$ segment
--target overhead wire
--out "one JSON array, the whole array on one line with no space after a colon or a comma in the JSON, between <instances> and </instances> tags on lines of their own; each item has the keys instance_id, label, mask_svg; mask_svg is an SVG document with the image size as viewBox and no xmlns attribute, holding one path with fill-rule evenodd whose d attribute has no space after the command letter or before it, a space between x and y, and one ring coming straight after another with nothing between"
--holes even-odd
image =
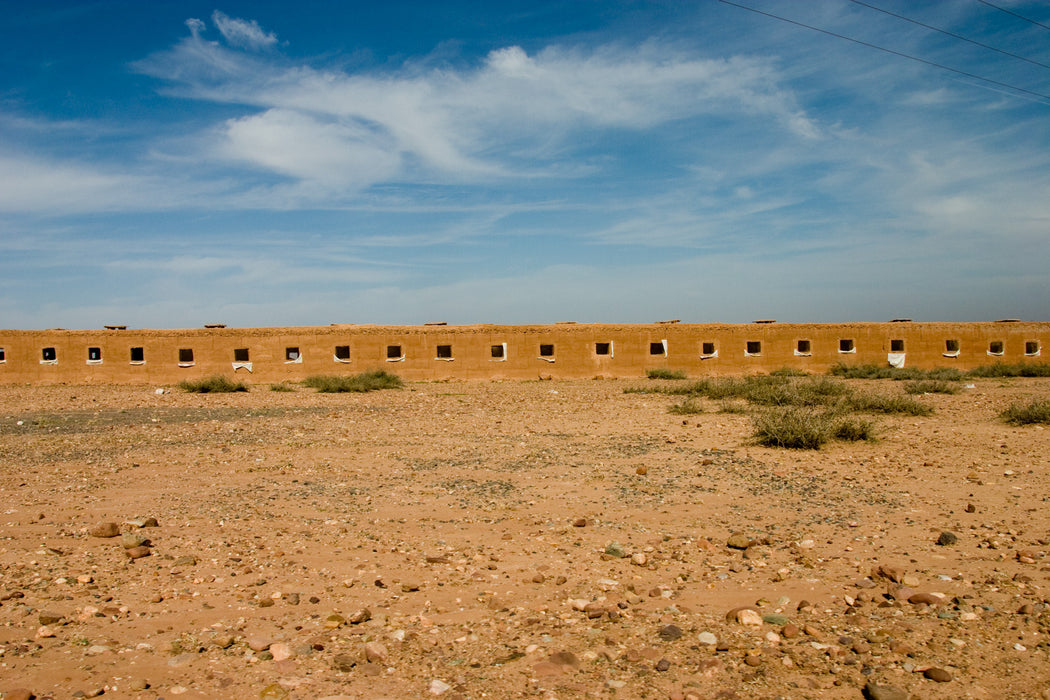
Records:
<instances>
[{"instance_id":1,"label":"overhead wire","mask_svg":"<svg viewBox=\"0 0 1050 700\"><path fill-rule=\"evenodd\" d=\"M980 47L986 49L1038 66L1050 69L1050 65L1037 61L970 39L966 37L913 19L859 0L849 0L850 2L885 14L922 27Z\"/></svg>"},{"instance_id":2,"label":"overhead wire","mask_svg":"<svg viewBox=\"0 0 1050 700\"><path fill-rule=\"evenodd\" d=\"M978 2L1025 21L1048 30L1050 30L1050 26L1036 21L993 3L986 0L977 0Z\"/></svg>"},{"instance_id":3,"label":"overhead wire","mask_svg":"<svg viewBox=\"0 0 1050 700\"><path fill-rule=\"evenodd\" d=\"M1014 92L1032 96L1050 104L1050 95L1030 90L965 71L919 57L891 49L835 32L810 25L729 0L717 0L718 2L807 29L857 44L889 54L911 60L1009 90Z\"/></svg>"}]
</instances>

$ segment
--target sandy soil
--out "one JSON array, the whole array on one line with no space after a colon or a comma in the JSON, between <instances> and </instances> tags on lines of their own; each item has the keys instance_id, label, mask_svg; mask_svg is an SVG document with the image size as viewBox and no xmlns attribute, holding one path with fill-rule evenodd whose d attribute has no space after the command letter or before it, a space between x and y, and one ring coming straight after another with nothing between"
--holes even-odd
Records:
<instances>
[{"instance_id":1,"label":"sandy soil","mask_svg":"<svg viewBox=\"0 0 1050 700\"><path fill-rule=\"evenodd\" d=\"M1044 698L1050 686L1048 593L1050 430L1003 425L996 414L1013 401L1050 396L1050 380L980 380L960 395L922 397L937 410L930 418L880 417L881 440L804 452L756 447L747 415L721 413L712 401L701 416L671 416L667 396L623 393L642 381L424 383L372 394L320 395L308 390L219 395L156 394L154 387L0 387L0 689L6 697L105 698L842 698L877 697L954 698ZM118 537L97 537L101 523L117 523ZM879 391L901 391L893 381L863 384ZM958 536L955 543L937 544L944 530Z\"/></svg>"}]
</instances>

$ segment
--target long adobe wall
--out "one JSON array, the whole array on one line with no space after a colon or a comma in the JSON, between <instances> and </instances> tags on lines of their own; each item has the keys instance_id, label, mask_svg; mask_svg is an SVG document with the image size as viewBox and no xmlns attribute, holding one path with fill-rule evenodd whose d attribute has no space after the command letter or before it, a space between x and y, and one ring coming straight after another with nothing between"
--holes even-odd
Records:
<instances>
[{"instance_id":1,"label":"long adobe wall","mask_svg":"<svg viewBox=\"0 0 1050 700\"><path fill-rule=\"evenodd\" d=\"M315 374L351 374L379 368L394 372L407 380L638 377L655 368L683 370L691 376L753 374L787 367L821 374L837 363L886 365L894 363L923 368L947 366L964 370L997 362L1040 362L1043 347L1050 341L1050 322L786 324L762 321L750 324L619 324L359 326L143 330L0 330L0 383L52 383L165 384L222 373L252 382L296 381Z\"/></svg>"}]
</instances>

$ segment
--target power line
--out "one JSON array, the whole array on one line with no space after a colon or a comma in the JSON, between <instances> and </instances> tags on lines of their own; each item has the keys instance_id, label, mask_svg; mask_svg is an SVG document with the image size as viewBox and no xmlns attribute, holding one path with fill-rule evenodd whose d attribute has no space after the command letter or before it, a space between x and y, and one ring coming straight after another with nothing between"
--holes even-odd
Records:
<instances>
[{"instance_id":1,"label":"power line","mask_svg":"<svg viewBox=\"0 0 1050 700\"><path fill-rule=\"evenodd\" d=\"M875 6L860 0L848 0L851 2L925 28L969 43L992 51L1042 67L1050 69L1050 65L1039 62L968 38L918 21L910 18Z\"/></svg>"},{"instance_id":2,"label":"power line","mask_svg":"<svg viewBox=\"0 0 1050 700\"><path fill-rule=\"evenodd\" d=\"M1045 29L1050 30L1050 27L1037 21L1031 19L1005 8L984 0L976 0L983 4L998 10Z\"/></svg>"},{"instance_id":3,"label":"power line","mask_svg":"<svg viewBox=\"0 0 1050 700\"><path fill-rule=\"evenodd\" d=\"M851 37L776 15L728 0L716 0L719 2L787 23L841 39L886 53L918 62L986 83L1035 97L1042 101L1050 102L1050 95L1037 92L977 75L928 60L867 42Z\"/></svg>"}]
</instances>

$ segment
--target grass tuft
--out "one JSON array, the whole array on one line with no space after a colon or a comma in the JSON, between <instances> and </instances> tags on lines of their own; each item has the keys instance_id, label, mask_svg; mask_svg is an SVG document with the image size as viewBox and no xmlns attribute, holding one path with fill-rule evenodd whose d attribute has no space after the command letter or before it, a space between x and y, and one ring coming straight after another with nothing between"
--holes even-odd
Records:
<instances>
[{"instance_id":1,"label":"grass tuft","mask_svg":"<svg viewBox=\"0 0 1050 700\"><path fill-rule=\"evenodd\" d=\"M1050 400L1033 400L1027 404L1013 404L1000 414L1000 418L1009 423L1017 425L1042 424L1050 424Z\"/></svg>"},{"instance_id":2,"label":"grass tuft","mask_svg":"<svg viewBox=\"0 0 1050 700\"><path fill-rule=\"evenodd\" d=\"M249 388L246 383L239 381L235 382L222 375L216 375L198 380L188 380L179 382L178 387L186 392L195 393L223 393L248 392Z\"/></svg>"},{"instance_id":3,"label":"grass tuft","mask_svg":"<svg viewBox=\"0 0 1050 700\"><path fill-rule=\"evenodd\" d=\"M689 397L681 402L673 405L669 407L668 412L675 415L693 415L700 414L704 412L699 398L693 397Z\"/></svg>"},{"instance_id":4,"label":"grass tuft","mask_svg":"<svg viewBox=\"0 0 1050 700\"><path fill-rule=\"evenodd\" d=\"M844 441L875 441L875 422L869 419L864 419L851 416L838 417L834 422L832 430L833 435L836 439Z\"/></svg>"},{"instance_id":5,"label":"grass tuft","mask_svg":"<svg viewBox=\"0 0 1050 700\"><path fill-rule=\"evenodd\" d=\"M796 449L818 449L829 440L832 434L832 421L825 412L806 407L791 406L771 409L763 412L752 419L755 430L755 437L759 443L766 446Z\"/></svg>"},{"instance_id":6,"label":"grass tuft","mask_svg":"<svg viewBox=\"0 0 1050 700\"><path fill-rule=\"evenodd\" d=\"M403 382L398 376L382 370L374 370L351 376L314 375L303 380L302 384L307 387L316 389L320 393L360 393L386 389L399 389L403 387Z\"/></svg>"},{"instance_id":7,"label":"grass tuft","mask_svg":"<svg viewBox=\"0 0 1050 700\"><path fill-rule=\"evenodd\" d=\"M293 392L296 390L292 386L286 383L276 383L270 385L269 390L275 392Z\"/></svg>"},{"instance_id":8,"label":"grass tuft","mask_svg":"<svg viewBox=\"0 0 1050 700\"><path fill-rule=\"evenodd\" d=\"M684 370L674 370L663 368L656 368L647 370L646 375L648 379L679 380L684 380L688 378Z\"/></svg>"},{"instance_id":9,"label":"grass tuft","mask_svg":"<svg viewBox=\"0 0 1050 700\"><path fill-rule=\"evenodd\" d=\"M1044 363L1020 363L1016 364L996 363L995 364L974 368L968 372L969 376L979 378L1033 377L1050 377L1050 364Z\"/></svg>"},{"instance_id":10,"label":"grass tuft","mask_svg":"<svg viewBox=\"0 0 1050 700\"><path fill-rule=\"evenodd\" d=\"M957 383L940 380L917 380L904 383L904 393L913 395L938 393L951 395L958 394L961 390Z\"/></svg>"},{"instance_id":11,"label":"grass tuft","mask_svg":"<svg viewBox=\"0 0 1050 700\"><path fill-rule=\"evenodd\" d=\"M967 375L955 368L936 368L927 370L915 368L897 368L872 364L853 365L838 363L829 370L830 375L845 379L878 379L960 381Z\"/></svg>"}]
</instances>

